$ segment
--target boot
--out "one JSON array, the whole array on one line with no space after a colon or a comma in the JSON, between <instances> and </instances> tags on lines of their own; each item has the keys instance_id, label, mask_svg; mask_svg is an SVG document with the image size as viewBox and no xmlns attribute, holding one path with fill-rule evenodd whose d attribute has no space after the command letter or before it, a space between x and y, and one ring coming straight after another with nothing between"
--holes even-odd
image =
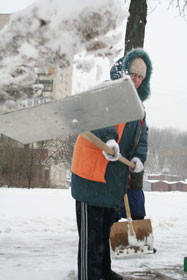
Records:
<instances>
[{"instance_id":1,"label":"boot","mask_svg":"<svg viewBox=\"0 0 187 280\"><path fill-rule=\"evenodd\" d=\"M103 274L101 279L104 280L123 280L123 277L115 272L111 270L107 272L108 273Z\"/></svg>"}]
</instances>

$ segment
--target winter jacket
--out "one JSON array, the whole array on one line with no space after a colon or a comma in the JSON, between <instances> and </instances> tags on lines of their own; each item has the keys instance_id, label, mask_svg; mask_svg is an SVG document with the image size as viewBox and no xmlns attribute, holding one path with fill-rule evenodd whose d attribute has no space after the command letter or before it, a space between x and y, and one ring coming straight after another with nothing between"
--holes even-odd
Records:
<instances>
[{"instance_id":1,"label":"winter jacket","mask_svg":"<svg viewBox=\"0 0 187 280\"><path fill-rule=\"evenodd\" d=\"M122 163L118 161L113 162L109 161L106 167L105 176L105 183L101 182L98 182L86 179L72 172L72 178L71 183L72 195L76 200L83 201L88 204L96 206L112 208L119 207L122 203L125 192L127 187L128 173L128 167ZM128 159L131 160L133 156L138 156L145 163L147 152L147 137L146 122L144 118L142 130L140 120L135 121L127 123L124 128L123 133L119 145L121 154ZM102 140L108 139L107 129L102 129L93 132ZM111 128L113 134L116 130L115 127ZM111 137L117 140L117 131L116 133L116 137ZM141 130L141 136L139 135Z\"/></svg>"},{"instance_id":2,"label":"winter jacket","mask_svg":"<svg viewBox=\"0 0 187 280\"><path fill-rule=\"evenodd\" d=\"M76 171L76 174L72 169L72 174L71 185L72 195L76 200L81 201L93 206L96 206L112 208L118 207L122 204L124 195L127 190L128 172L128 168L129 167L118 161L112 162L108 160L104 170L104 182L100 181L90 180L88 176L84 176L80 173ZM146 121L145 116L142 122L139 120L127 123L124 127L121 138L119 144L121 155L125 157L130 160L135 156L139 157L144 164L147 154L147 134ZM92 131L98 137L105 142L110 139L114 139L118 141L119 136L115 126L106 128ZM81 157L86 158L86 154L91 163L92 169L94 169L95 161L100 160L103 156L101 151L97 153L97 157L87 154L88 149L86 148L79 153L81 165L87 164L87 162L81 161ZM115 65L113 70L111 69L112 73L117 75L119 70ZM75 144L74 155L79 148L79 144ZM76 160L76 166L78 163L77 158ZM74 165L73 161L72 168ZM77 141L80 141L80 137L79 139ZM113 79L112 74L111 77ZM94 161L92 160L94 157Z\"/></svg>"}]
</instances>

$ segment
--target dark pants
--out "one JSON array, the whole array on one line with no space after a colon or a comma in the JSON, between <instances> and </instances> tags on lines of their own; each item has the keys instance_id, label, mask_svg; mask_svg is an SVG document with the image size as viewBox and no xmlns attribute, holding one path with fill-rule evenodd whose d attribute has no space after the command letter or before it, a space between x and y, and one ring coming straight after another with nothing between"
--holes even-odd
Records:
<instances>
[{"instance_id":1,"label":"dark pants","mask_svg":"<svg viewBox=\"0 0 187 280\"><path fill-rule=\"evenodd\" d=\"M115 208L106 208L91 206L86 204L82 202L76 201L76 205L77 223L79 235L78 258L78 280L100 280L102 275L111 269L110 246L109 240L110 234L110 229L114 221L115 213Z\"/></svg>"},{"instance_id":2,"label":"dark pants","mask_svg":"<svg viewBox=\"0 0 187 280\"><path fill-rule=\"evenodd\" d=\"M140 216L136 217L132 216L132 218L131 216L132 220L143 220L144 218L144 216Z\"/></svg>"}]
</instances>

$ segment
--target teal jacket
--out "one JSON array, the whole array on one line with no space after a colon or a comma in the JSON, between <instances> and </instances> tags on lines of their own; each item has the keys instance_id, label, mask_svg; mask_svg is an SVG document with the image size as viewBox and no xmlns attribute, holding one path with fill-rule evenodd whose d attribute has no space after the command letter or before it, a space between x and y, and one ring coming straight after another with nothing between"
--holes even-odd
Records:
<instances>
[{"instance_id":1,"label":"teal jacket","mask_svg":"<svg viewBox=\"0 0 187 280\"><path fill-rule=\"evenodd\" d=\"M128 167L122 163L118 161L112 162L110 160L107 166L105 175L106 183L97 182L85 179L78 176L72 173L71 184L72 195L76 200L85 202L90 205L110 208L114 208L118 207L122 204L124 195L127 189L128 177ZM127 123L124 129L121 139L119 143L120 151L123 156L130 160L135 156L139 157L143 163L145 162L147 154L147 131L145 117L142 129L140 137L140 133L141 127L140 120ZM94 131L92 132L103 140L104 142L107 137L108 140L108 134L105 135L105 129ZM111 128L114 134L115 128ZM136 146L139 136L140 138L137 146ZM116 137L112 137L117 140L117 132Z\"/></svg>"}]
</instances>

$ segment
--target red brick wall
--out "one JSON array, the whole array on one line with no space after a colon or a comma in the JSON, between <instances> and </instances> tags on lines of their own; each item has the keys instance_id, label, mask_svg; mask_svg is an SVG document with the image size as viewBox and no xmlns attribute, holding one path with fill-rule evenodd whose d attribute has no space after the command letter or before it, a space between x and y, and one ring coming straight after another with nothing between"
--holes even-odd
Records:
<instances>
[{"instance_id":1,"label":"red brick wall","mask_svg":"<svg viewBox=\"0 0 187 280\"><path fill-rule=\"evenodd\" d=\"M168 184L168 183L161 181L157 181L159 182L152 183L152 191L180 191L187 192L187 184L186 184L182 182L178 182L171 184L173 183Z\"/></svg>"},{"instance_id":2,"label":"red brick wall","mask_svg":"<svg viewBox=\"0 0 187 280\"><path fill-rule=\"evenodd\" d=\"M152 184L152 190L155 191L168 191L168 184L162 181L157 181L159 182L156 182Z\"/></svg>"}]
</instances>

